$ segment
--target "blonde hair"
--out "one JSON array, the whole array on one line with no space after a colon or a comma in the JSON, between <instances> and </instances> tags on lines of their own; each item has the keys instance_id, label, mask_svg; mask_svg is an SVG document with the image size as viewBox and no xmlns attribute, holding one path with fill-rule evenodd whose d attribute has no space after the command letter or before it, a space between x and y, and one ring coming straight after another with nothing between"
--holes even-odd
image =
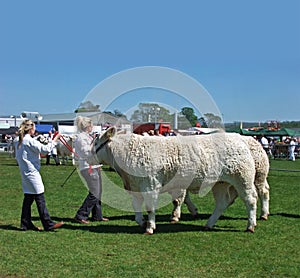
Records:
<instances>
[{"instance_id":1,"label":"blonde hair","mask_svg":"<svg viewBox=\"0 0 300 278\"><path fill-rule=\"evenodd\" d=\"M33 121L31 120L24 120L21 124L18 131L19 135L19 139L18 146L19 148L22 143L23 139L26 134L28 134L31 129L34 128L35 125Z\"/></svg>"},{"instance_id":2,"label":"blonde hair","mask_svg":"<svg viewBox=\"0 0 300 278\"><path fill-rule=\"evenodd\" d=\"M91 126L92 124L92 120L90 118L81 116L77 116L79 117L76 117L75 122L77 129L80 132L85 131L87 127Z\"/></svg>"}]
</instances>

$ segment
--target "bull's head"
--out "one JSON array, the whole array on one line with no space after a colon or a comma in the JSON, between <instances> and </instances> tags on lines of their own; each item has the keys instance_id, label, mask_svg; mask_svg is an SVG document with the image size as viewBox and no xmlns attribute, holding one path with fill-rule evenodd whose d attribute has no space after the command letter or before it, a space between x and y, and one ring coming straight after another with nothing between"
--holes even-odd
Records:
<instances>
[{"instance_id":1,"label":"bull's head","mask_svg":"<svg viewBox=\"0 0 300 278\"><path fill-rule=\"evenodd\" d=\"M114 127L110 127L101 135L97 135L94 142L94 150L96 154L108 143L115 134L116 132L116 128Z\"/></svg>"},{"instance_id":2,"label":"bull's head","mask_svg":"<svg viewBox=\"0 0 300 278\"><path fill-rule=\"evenodd\" d=\"M97 154L111 139L116 133L116 128L114 127L109 127L104 133L100 135L98 134L93 142L92 149L92 156L89 160L89 163L92 164L98 164L99 162L99 160Z\"/></svg>"}]
</instances>

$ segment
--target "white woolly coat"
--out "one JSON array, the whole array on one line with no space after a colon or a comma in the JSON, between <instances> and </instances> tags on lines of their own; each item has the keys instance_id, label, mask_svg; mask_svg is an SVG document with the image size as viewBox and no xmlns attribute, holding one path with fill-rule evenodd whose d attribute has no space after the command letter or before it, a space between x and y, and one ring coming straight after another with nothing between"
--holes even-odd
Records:
<instances>
[{"instance_id":1,"label":"white woolly coat","mask_svg":"<svg viewBox=\"0 0 300 278\"><path fill-rule=\"evenodd\" d=\"M18 141L16 141L16 157L20 170L22 178L22 188L24 193L29 194L39 194L44 193L44 187L41 176L39 172L40 168L40 154L48 154L52 150L56 143L52 142L46 145L41 144L40 142L33 138L27 133L24 137L20 147L18 147Z\"/></svg>"},{"instance_id":2,"label":"white woolly coat","mask_svg":"<svg viewBox=\"0 0 300 278\"><path fill-rule=\"evenodd\" d=\"M233 184L239 184L247 181L245 186L252 187L255 173L254 162L248 147L238 134L218 133L217 134L198 136L190 136L160 137L156 136L144 137L136 134L122 135L117 135L111 138L109 142L102 148L98 150L97 155L99 162L107 164L116 169L116 170L122 178L126 189L138 192L148 192L154 190L160 190L163 185L165 191L171 191L174 189L185 189L189 187L193 190L201 191L206 194L216 182L221 181Z\"/></svg>"},{"instance_id":3,"label":"white woolly coat","mask_svg":"<svg viewBox=\"0 0 300 278\"><path fill-rule=\"evenodd\" d=\"M269 172L269 160L267 155L261 144L252 137L250 136L241 136L242 140L247 144L250 150L252 156L254 160L256 172L255 179L255 185L265 182Z\"/></svg>"}]
</instances>

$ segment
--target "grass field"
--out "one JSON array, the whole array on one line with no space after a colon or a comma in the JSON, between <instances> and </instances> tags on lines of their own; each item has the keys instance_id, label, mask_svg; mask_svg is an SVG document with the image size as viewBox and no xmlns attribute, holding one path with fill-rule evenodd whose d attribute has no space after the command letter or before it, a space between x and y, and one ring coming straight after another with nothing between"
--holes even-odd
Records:
<instances>
[{"instance_id":1,"label":"grass field","mask_svg":"<svg viewBox=\"0 0 300 278\"><path fill-rule=\"evenodd\" d=\"M64 220L65 224L63 228L53 232L37 232L31 231L23 232L19 230L21 208L23 196L19 171L15 161L6 154L0 153L0 190L1 194L0 209L0 277L300 277L300 171L300 161L271 160L272 169L294 170L294 172L271 170L268 179L271 187L270 216L268 221L258 221L258 225L254 234L244 233L247 221L245 207L239 198L227 211L217 223L215 231L205 232L202 227L213 210L214 203L210 193L202 199L195 195L191 196L201 213L201 219L193 220L184 206L181 223L172 224L168 222L172 206L170 205L159 209L157 213L157 229L153 236L145 236L135 222L133 213L115 209L105 204L103 206L104 215L110 218L109 222L93 223L83 226L72 220L87 193L77 173L74 173L64 187L59 186L73 170L73 166L42 166L41 171L46 189L46 201L51 217L56 221ZM104 168L105 176L121 185L120 180L115 173ZM35 204L32 209L35 224L41 226Z\"/></svg>"}]
</instances>

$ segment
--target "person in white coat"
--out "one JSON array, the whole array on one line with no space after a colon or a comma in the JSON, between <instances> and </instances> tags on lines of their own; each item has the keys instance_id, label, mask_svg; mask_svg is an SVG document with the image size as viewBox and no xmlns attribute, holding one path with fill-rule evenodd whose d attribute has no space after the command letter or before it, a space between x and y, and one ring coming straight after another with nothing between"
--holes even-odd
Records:
<instances>
[{"instance_id":1,"label":"person in white coat","mask_svg":"<svg viewBox=\"0 0 300 278\"><path fill-rule=\"evenodd\" d=\"M93 129L92 119L86 117L78 116L75 121L79 133L76 139L74 144L75 150L79 157L79 166L80 174L84 179L88 188L89 192L82 205L78 210L75 216L75 220L80 223L85 224L89 223L88 219L90 212L92 215L92 221L107 221L107 218L103 217L102 213L101 200L102 190L101 169L100 165L91 165L86 161L93 155L91 151L92 143L94 138L90 135Z\"/></svg>"},{"instance_id":2,"label":"person in white coat","mask_svg":"<svg viewBox=\"0 0 300 278\"><path fill-rule=\"evenodd\" d=\"M296 144L296 140L297 139L293 138L290 140L289 147L289 160L295 161L295 152Z\"/></svg>"},{"instance_id":3,"label":"person in white coat","mask_svg":"<svg viewBox=\"0 0 300 278\"><path fill-rule=\"evenodd\" d=\"M260 138L260 142L263 148L266 152L268 155L269 153L269 142L267 138L262 135L261 140Z\"/></svg>"},{"instance_id":4,"label":"person in white coat","mask_svg":"<svg viewBox=\"0 0 300 278\"><path fill-rule=\"evenodd\" d=\"M47 209L44 194L44 185L40 173L40 154L48 154L56 143L59 137L59 134L54 141L46 145L44 145L37 140L33 138L35 131L35 125L33 121L29 120L24 120L19 127L19 139L16 143L16 159L18 163L22 179L22 187L24 195L21 219L21 230L25 231L28 230L40 230L42 229L33 225L31 217L31 205L35 200L40 218L45 231L50 231L59 228L64 224L63 222L55 223L51 218Z\"/></svg>"},{"instance_id":5,"label":"person in white coat","mask_svg":"<svg viewBox=\"0 0 300 278\"><path fill-rule=\"evenodd\" d=\"M52 156L55 162L56 166L60 165L59 157L58 157L57 153L57 149L55 145L54 145L50 153L49 152L46 158L46 165L50 165L50 160L51 156ZM51 131L49 131L48 134L48 141L51 142L54 136L53 136Z\"/></svg>"}]
</instances>

